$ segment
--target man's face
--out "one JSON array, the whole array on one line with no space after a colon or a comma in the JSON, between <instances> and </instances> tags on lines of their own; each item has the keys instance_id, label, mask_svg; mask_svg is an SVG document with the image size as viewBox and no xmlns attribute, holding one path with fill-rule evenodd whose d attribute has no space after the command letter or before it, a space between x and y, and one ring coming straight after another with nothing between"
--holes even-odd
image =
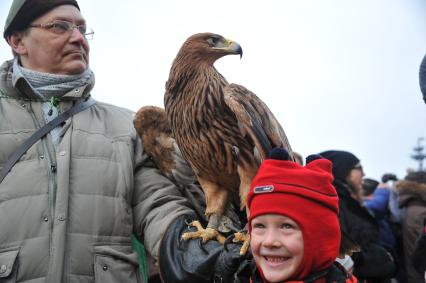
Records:
<instances>
[{"instance_id":1,"label":"man's face","mask_svg":"<svg viewBox=\"0 0 426 283\"><path fill-rule=\"evenodd\" d=\"M286 216L275 214L259 215L251 221L251 247L254 258L257 264L262 270L265 277L269 282L281 282L288 279L298 271L303 258L304 250L303 234L296 222Z\"/></svg>"},{"instance_id":2,"label":"man's face","mask_svg":"<svg viewBox=\"0 0 426 283\"><path fill-rule=\"evenodd\" d=\"M13 50L20 55L21 63L24 67L36 71L54 74L61 74L70 75L82 73L88 67L89 59L89 46L86 38L75 28L68 32L61 34L57 34L48 29L40 28L29 28L27 31L20 33L20 44L18 49ZM69 22L75 25L84 25L85 21L80 12L74 5L62 5L53 9L35 20L31 25L46 24L59 20Z\"/></svg>"}]
</instances>

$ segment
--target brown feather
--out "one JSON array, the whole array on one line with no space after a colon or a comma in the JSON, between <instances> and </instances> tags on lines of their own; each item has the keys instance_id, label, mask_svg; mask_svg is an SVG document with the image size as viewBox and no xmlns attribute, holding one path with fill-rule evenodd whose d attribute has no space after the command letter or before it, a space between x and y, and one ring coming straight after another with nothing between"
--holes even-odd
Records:
<instances>
[{"instance_id":1,"label":"brown feather","mask_svg":"<svg viewBox=\"0 0 426 283\"><path fill-rule=\"evenodd\" d=\"M134 126L143 143L144 149L164 175L180 185L191 184L195 182L195 177L191 169L181 155L181 153L175 141L172 137L172 133L168 123L165 111L161 108L153 106L144 106L136 113L134 121Z\"/></svg>"},{"instance_id":2,"label":"brown feather","mask_svg":"<svg viewBox=\"0 0 426 283\"><path fill-rule=\"evenodd\" d=\"M142 140L145 149L160 169L162 171L168 176L170 176L172 170L175 166L172 156L172 146L171 131L167 121L167 118L163 109L153 106L144 106L136 113L134 121L134 126Z\"/></svg>"}]
</instances>

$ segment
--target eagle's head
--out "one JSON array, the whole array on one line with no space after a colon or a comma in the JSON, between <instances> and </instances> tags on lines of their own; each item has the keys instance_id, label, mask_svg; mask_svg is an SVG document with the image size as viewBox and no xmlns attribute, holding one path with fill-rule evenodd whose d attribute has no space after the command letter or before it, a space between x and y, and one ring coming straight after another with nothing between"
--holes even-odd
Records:
<instances>
[{"instance_id":1,"label":"eagle's head","mask_svg":"<svg viewBox=\"0 0 426 283\"><path fill-rule=\"evenodd\" d=\"M235 54L233 55L239 54L241 58L243 53L241 46L237 42L227 39L220 35L211 33L199 33L193 35L187 39L181 48L176 58L185 58L185 60L189 60L194 63L205 63L209 65L213 65L216 60L226 55Z\"/></svg>"}]
</instances>

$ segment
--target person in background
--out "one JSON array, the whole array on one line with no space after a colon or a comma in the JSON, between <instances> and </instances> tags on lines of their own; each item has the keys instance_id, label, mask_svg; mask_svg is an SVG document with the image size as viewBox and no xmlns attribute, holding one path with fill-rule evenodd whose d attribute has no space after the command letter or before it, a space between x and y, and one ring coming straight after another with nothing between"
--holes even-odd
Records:
<instances>
[{"instance_id":1,"label":"person in background","mask_svg":"<svg viewBox=\"0 0 426 283\"><path fill-rule=\"evenodd\" d=\"M391 198L395 192L389 183L389 179L396 180L396 176L392 174L383 174L381 183L373 179L368 178L364 178L363 181L364 206L372 213L377 221L379 229L379 244L383 246L392 256L395 261L398 268L397 274L395 274L395 279L399 282L405 282L406 280L405 272L403 266L403 261L401 227L400 222L394 222L390 208L393 204L390 202L398 200L395 198Z\"/></svg>"},{"instance_id":2,"label":"person in background","mask_svg":"<svg viewBox=\"0 0 426 283\"><path fill-rule=\"evenodd\" d=\"M348 275L343 267L335 262L340 246L340 231L338 215L339 208L337 193L332 184L331 162L317 155L308 156L306 167L289 160L289 154L283 149L277 148L271 151L270 157L262 162L257 174L253 180L247 202L250 211L249 224L252 251L256 266L252 279L252 283L275 283L300 281L316 283L339 282L357 282L355 277Z\"/></svg>"},{"instance_id":3,"label":"person in background","mask_svg":"<svg viewBox=\"0 0 426 283\"><path fill-rule=\"evenodd\" d=\"M408 283L424 283L424 274L419 273L414 267L411 258L414 251L417 240L423 231L424 225L423 221L426 217L426 171L416 171L414 172L410 172L405 176L404 180L401 180L396 183L396 189L398 194L400 206L405 208L405 214L402 220L402 232L404 259Z\"/></svg>"},{"instance_id":4,"label":"person in background","mask_svg":"<svg viewBox=\"0 0 426 283\"><path fill-rule=\"evenodd\" d=\"M366 208L371 212L377 221L379 228L379 243L394 255L395 243L395 238L391 229L388 221L389 217L389 210L388 205L389 201L390 191L389 187L385 184L381 184L377 181L373 179L367 178L363 178L363 189L364 199L363 203Z\"/></svg>"},{"instance_id":5,"label":"person in background","mask_svg":"<svg viewBox=\"0 0 426 283\"><path fill-rule=\"evenodd\" d=\"M144 245L148 254L158 264L160 251L164 244L164 236L175 232L170 227L187 227L184 220L198 217L191 201L171 180L163 176L147 154L133 126L134 112L101 102L97 103L66 119L27 150L0 182L0 282L57 282L147 282L138 270L140 262L132 246L132 234ZM93 35L75 0L13 0L2 34L12 49L13 59L3 63L0 68L0 166L2 174L13 153L39 129L75 106L85 102L91 102L95 81L89 62L89 42ZM225 282L240 264L239 245L230 244L227 251L218 243L213 242L203 247L190 241L179 252L189 259L194 252L204 256L191 262L194 269L184 274L183 282L213 282L215 276ZM117 81L111 83L126 84L123 70L110 70L117 73ZM176 266L183 266L182 261L176 260ZM196 268L204 263L207 269Z\"/></svg>"},{"instance_id":6,"label":"person in background","mask_svg":"<svg viewBox=\"0 0 426 283\"><path fill-rule=\"evenodd\" d=\"M379 233L378 224L376 220L372 215L362 204L362 182L364 174L360 161L355 155L347 151L335 150L320 152L320 155L332 162L333 166L334 185L339 197L339 217L341 229L345 233L360 246L361 251L353 254L354 268L354 274L360 281L375 282L388 282L396 271L396 265L391 255L379 243Z\"/></svg>"},{"instance_id":7,"label":"person in background","mask_svg":"<svg viewBox=\"0 0 426 283\"><path fill-rule=\"evenodd\" d=\"M418 240L417 241L415 248L411 256L411 260L413 265L417 271L421 274L424 274L426 281L426 227L426 217L423 222L423 227L422 232Z\"/></svg>"},{"instance_id":8,"label":"person in background","mask_svg":"<svg viewBox=\"0 0 426 283\"><path fill-rule=\"evenodd\" d=\"M364 178L362 182L362 194L364 201L367 199L371 199L373 196L373 194L377 188L377 187L379 184L380 183L376 180L369 178Z\"/></svg>"},{"instance_id":9,"label":"person in background","mask_svg":"<svg viewBox=\"0 0 426 283\"><path fill-rule=\"evenodd\" d=\"M390 214L390 218L389 219L391 224L397 226L399 230L401 221L404 213L404 210L399 207L399 204L398 195L396 191L395 185L398 180L398 178L395 174L391 173L385 173L382 177L381 182L381 186L389 188L390 192L389 200L389 204L388 206Z\"/></svg>"}]
</instances>

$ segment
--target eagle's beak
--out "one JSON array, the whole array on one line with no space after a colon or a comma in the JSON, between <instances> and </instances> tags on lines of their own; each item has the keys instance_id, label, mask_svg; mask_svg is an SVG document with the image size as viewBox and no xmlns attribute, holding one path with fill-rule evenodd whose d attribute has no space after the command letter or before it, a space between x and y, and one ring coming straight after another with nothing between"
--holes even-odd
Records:
<instances>
[{"instance_id":1,"label":"eagle's beak","mask_svg":"<svg viewBox=\"0 0 426 283\"><path fill-rule=\"evenodd\" d=\"M229 54L239 54L241 60L243 53L241 46L236 42L229 39L225 39L225 40L220 42L214 49L222 50Z\"/></svg>"},{"instance_id":2,"label":"eagle's beak","mask_svg":"<svg viewBox=\"0 0 426 283\"><path fill-rule=\"evenodd\" d=\"M243 51L241 47L238 43L228 39L226 40L228 47L228 48L232 53L233 54L239 54L241 60L243 53Z\"/></svg>"}]
</instances>

